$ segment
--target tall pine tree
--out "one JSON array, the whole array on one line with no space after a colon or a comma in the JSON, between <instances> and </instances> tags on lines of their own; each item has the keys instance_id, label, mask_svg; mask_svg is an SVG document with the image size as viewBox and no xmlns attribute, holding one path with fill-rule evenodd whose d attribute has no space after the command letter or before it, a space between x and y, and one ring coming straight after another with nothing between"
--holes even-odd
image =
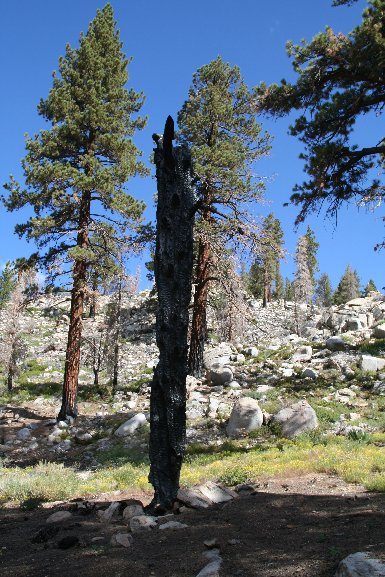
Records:
<instances>
[{"instance_id":1,"label":"tall pine tree","mask_svg":"<svg viewBox=\"0 0 385 577\"><path fill-rule=\"evenodd\" d=\"M37 110L51 126L26 141L27 154L22 163L26 185L24 189L12 178L7 186L9 194L4 203L10 211L30 205L35 213L26 223L17 225L16 232L36 242L39 252L33 259L51 269L59 264L69 265L72 270L72 294L62 402L58 418L75 417L77 413L76 402L80 356L83 308L86 289L87 267L94 258L90 235L99 221L113 224L113 231L127 237L140 220L144 206L125 192L124 184L130 176L147 173L144 165L137 160L139 152L131 139L136 130L144 127L146 119L131 116L139 112L143 102L143 94L124 88L128 78L127 68L128 62L123 53L111 6L107 4L90 23L87 33L80 36L79 47L75 49L67 44L65 56L59 59L59 75L54 76L53 85L46 100L41 100Z\"/></svg>"},{"instance_id":2,"label":"tall pine tree","mask_svg":"<svg viewBox=\"0 0 385 577\"><path fill-rule=\"evenodd\" d=\"M196 208L198 217L196 223L197 255L194 302L189 355L189 372L196 376L201 374L203 367L203 349L207 334L206 312L209 283L215 276L215 262L229 242L233 245L251 238L253 229L250 217L250 202L259 199L264 186L260 178L255 178L252 168L254 162L269 151L269 141L267 135L262 133L261 126L257 123L255 105L251 92L243 81L238 67L232 67L219 57L195 72L188 97L178 115L179 141L191 147L198 200Z\"/></svg>"},{"instance_id":3,"label":"tall pine tree","mask_svg":"<svg viewBox=\"0 0 385 577\"><path fill-rule=\"evenodd\" d=\"M360 280L358 275L356 271L352 269L351 265L349 264L346 269L340 281L334 294L334 303L338 305L343 304L355 298L360 297Z\"/></svg>"},{"instance_id":4,"label":"tall pine tree","mask_svg":"<svg viewBox=\"0 0 385 577\"><path fill-rule=\"evenodd\" d=\"M283 231L279 220L271 213L263 219L261 234L258 240L258 255L250 271L250 287L253 294L258 297L263 299L263 306L266 307L267 303L271 302L273 295L273 281L278 299L283 291L283 281L280 275L279 261L283 256Z\"/></svg>"}]
</instances>

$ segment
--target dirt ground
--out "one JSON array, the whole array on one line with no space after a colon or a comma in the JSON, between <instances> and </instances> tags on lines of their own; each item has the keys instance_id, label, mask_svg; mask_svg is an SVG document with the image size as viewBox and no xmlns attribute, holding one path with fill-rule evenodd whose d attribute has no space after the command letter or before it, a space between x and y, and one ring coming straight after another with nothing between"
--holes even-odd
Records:
<instances>
[{"instance_id":1,"label":"dirt ground","mask_svg":"<svg viewBox=\"0 0 385 577\"><path fill-rule=\"evenodd\" d=\"M385 559L385 495L368 493L361 487L346 484L337 478L324 475L307 475L285 479L272 479L261 484L252 495L247 490L234 500L202 511L186 510L173 519L187 524L188 528L172 531L162 531L158 529L134 535L134 544L128 549L111 547L109 543L112 533L128 531L121 518L108 525L101 524L96 514L97 508L107 506L106 500L91 503L87 509L80 509L73 502L48 505L33 511L25 511L15 508L3 508L0 512L1 529L0 538L0 576L5 577L61 577L65 574L87 577L194 577L207 563L202 555L205 549L204 540L216 538L223 560L220 577L332 577L339 561L349 554L359 551L366 551L376 557ZM52 534L47 532L46 518L53 512L62 509L73 511L73 518L54 529ZM150 495L131 495L126 492L107 496L108 501L125 501L131 497L140 498L146 505ZM75 545L67 549L61 549L64 537L74 536Z\"/></svg>"}]
</instances>

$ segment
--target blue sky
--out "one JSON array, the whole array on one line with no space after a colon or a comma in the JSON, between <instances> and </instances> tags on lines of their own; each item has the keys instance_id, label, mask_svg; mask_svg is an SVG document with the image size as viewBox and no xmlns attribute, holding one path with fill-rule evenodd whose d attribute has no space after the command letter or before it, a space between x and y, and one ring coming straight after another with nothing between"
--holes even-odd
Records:
<instances>
[{"instance_id":1,"label":"blue sky","mask_svg":"<svg viewBox=\"0 0 385 577\"><path fill-rule=\"evenodd\" d=\"M187 95L193 73L200 67L220 54L230 64L239 66L246 82L252 87L263 80L268 83L293 78L290 62L286 55L285 42L290 39L297 42L302 38L309 39L328 24L338 31L347 32L359 23L366 1L360 0L351 7L331 8L331 0L237 0L195 0L191 2L173 0L137 2L126 0L111 0L125 52L134 59L129 68L129 86L146 93L146 102L142 112L149 116L148 126L134 139L148 161L153 145L150 134L162 131L167 114L176 115ZM64 53L66 42L76 47L80 31L85 31L96 12L105 2L94 0L66 0L62 2L16 0L2 3L2 33L0 37L0 52L2 56L1 125L1 149L0 184L7 182L10 173L21 179L20 161L24 155L24 133L33 134L43 127L43 119L37 115L36 107L40 99L47 96L59 58ZM297 209L282 206L288 199L295 183L304 180L302 161L297 158L301 150L300 142L287 134L289 118L272 121L261 118L262 125L274 136L272 154L256 166L258 174L268 177L265 205L255 207L255 213L264 215L271 211L282 221L288 253L287 262L282 263L282 275L292 277L294 266L292 257L298 237L310 223L320 244L318 259L321 272L328 272L335 287L348 263L355 267L365 284L371 276L379 288L385 285L384 266L385 252L374 252L373 247L384 238L381 208L372 213L354 206L342 209L339 215L337 227L321 213L312 217L296 233L292 228ZM35 248L13 234L14 225L28 217L28 210L7 214L0 207L0 263L28 254ZM148 216L153 218L152 198L156 188L154 176L146 179L135 179L127 184L130 192L148 203ZM357 131L357 143L373 143L378 121L368 118L361 121Z\"/></svg>"}]
</instances>

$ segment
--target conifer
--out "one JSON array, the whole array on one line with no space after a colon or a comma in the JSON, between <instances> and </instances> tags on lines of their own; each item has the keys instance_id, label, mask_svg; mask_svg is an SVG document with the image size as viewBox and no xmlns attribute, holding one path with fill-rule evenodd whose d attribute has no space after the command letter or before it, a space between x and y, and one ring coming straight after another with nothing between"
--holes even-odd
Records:
<instances>
[{"instance_id":1,"label":"conifer","mask_svg":"<svg viewBox=\"0 0 385 577\"><path fill-rule=\"evenodd\" d=\"M87 278L87 269L96 256L89 238L99 223L110 223L113 231L128 239L140 220L144 206L125 191L124 184L130 176L147 173L143 164L138 161L139 152L131 138L135 131L144 127L145 119L131 116L139 112L143 102L143 94L124 88L128 78L127 68L128 62L123 53L111 6L107 4L103 9L98 11L86 34L81 34L78 49L67 45L65 54L59 61L59 75L54 74L53 85L46 100L41 100L37 111L51 126L26 141L27 154L22 163L26 185L25 189L12 178L6 187L10 194L3 200L8 210L20 209L29 205L35 213L27 222L16 226L16 233L36 242L39 251L31 260L54 271L72 270L72 296L62 401L58 419L77 416L76 400L79 368L83 310Z\"/></svg>"}]
</instances>

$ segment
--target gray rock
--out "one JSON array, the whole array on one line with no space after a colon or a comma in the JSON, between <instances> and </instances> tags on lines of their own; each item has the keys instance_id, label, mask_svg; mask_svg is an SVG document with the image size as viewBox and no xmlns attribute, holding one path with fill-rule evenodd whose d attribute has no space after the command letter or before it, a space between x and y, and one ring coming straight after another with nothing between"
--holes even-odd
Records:
<instances>
[{"instance_id":1,"label":"gray rock","mask_svg":"<svg viewBox=\"0 0 385 577\"><path fill-rule=\"evenodd\" d=\"M244 355L254 358L258 356L259 352L259 351L256 347L250 346L252 347L248 347L243 351Z\"/></svg>"},{"instance_id":2,"label":"gray rock","mask_svg":"<svg viewBox=\"0 0 385 577\"><path fill-rule=\"evenodd\" d=\"M375 371L382 370L385 366L385 359L380 358L371 356L369 355L362 355L362 356L360 360L360 366L363 371L370 371L374 372Z\"/></svg>"},{"instance_id":3,"label":"gray rock","mask_svg":"<svg viewBox=\"0 0 385 577\"><path fill-rule=\"evenodd\" d=\"M358 552L348 556L340 562L334 577L385 577L385 563L379 560L371 558L368 553L362 552Z\"/></svg>"},{"instance_id":4,"label":"gray rock","mask_svg":"<svg viewBox=\"0 0 385 577\"><path fill-rule=\"evenodd\" d=\"M201 494L212 502L216 504L226 502L231 500L234 498L232 493L227 489L222 488L212 482L208 482L197 487L197 488Z\"/></svg>"},{"instance_id":5,"label":"gray rock","mask_svg":"<svg viewBox=\"0 0 385 577\"><path fill-rule=\"evenodd\" d=\"M127 506L123 511L123 519L127 521L134 517L140 516L144 515L144 511L142 505L138 503L134 503Z\"/></svg>"},{"instance_id":6,"label":"gray rock","mask_svg":"<svg viewBox=\"0 0 385 577\"><path fill-rule=\"evenodd\" d=\"M362 329L363 327L361 322L359 318L350 318L346 320L345 326L345 330L348 331L357 331Z\"/></svg>"},{"instance_id":7,"label":"gray rock","mask_svg":"<svg viewBox=\"0 0 385 577\"><path fill-rule=\"evenodd\" d=\"M215 386L227 385L229 383L233 380L233 373L230 367L222 365L218 363L212 364L208 373L208 380Z\"/></svg>"},{"instance_id":8,"label":"gray rock","mask_svg":"<svg viewBox=\"0 0 385 577\"><path fill-rule=\"evenodd\" d=\"M376 338L385 338L385 324L381 324L374 327L373 332L373 336Z\"/></svg>"},{"instance_id":9,"label":"gray rock","mask_svg":"<svg viewBox=\"0 0 385 577\"><path fill-rule=\"evenodd\" d=\"M241 385L236 381L231 381L228 385L230 388L235 389L240 389L241 387Z\"/></svg>"},{"instance_id":10,"label":"gray rock","mask_svg":"<svg viewBox=\"0 0 385 577\"><path fill-rule=\"evenodd\" d=\"M179 489L177 496L178 500L186 505L195 509L204 509L208 508L211 502L201 493L197 489L191 488L193 489Z\"/></svg>"},{"instance_id":11,"label":"gray rock","mask_svg":"<svg viewBox=\"0 0 385 577\"><path fill-rule=\"evenodd\" d=\"M148 531L152 529L157 526L156 519L155 517L143 515L139 515L141 516L136 516L131 518L129 522L130 529L132 533L136 533Z\"/></svg>"},{"instance_id":12,"label":"gray rock","mask_svg":"<svg viewBox=\"0 0 385 577\"><path fill-rule=\"evenodd\" d=\"M128 533L117 533L112 536L110 541L110 545L114 547L121 547L128 548L132 546L134 540L133 539L132 535Z\"/></svg>"},{"instance_id":13,"label":"gray rock","mask_svg":"<svg viewBox=\"0 0 385 577\"><path fill-rule=\"evenodd\" d=\"M55 523L62 523L68 520L72 517L72 513L68 511L59 511L57 512L52 514L46 519L46 523L48 524Z\"/></svg>"},{"instance_id":14,"label":"gray rock","mask_svg":"<svg viewBox=\"0 0 385 577\"><path fill-rule=\"evenodd\" d=\"M316 379L318 377L318 373L313 369L309 367L302 371L301 376L304 378Z\"/></svg>"},{"instance_id":15,"label":"gray rock","mask_svg":"<svg viewBox=\"0 0 385 577\"><path fill-rule=\"evenodd\" d=\"M119 427L115 432L114 435L120 437L128 436L132 434L139 428L144 425L147 421L145 416L143 413L139 413L134 416L121 425Z\"/></svg>"},{"instance_id":16,"label":"gray rock","mask_svg":"<svg viewBox=\"0 0 385 577\"><path fill-rule=\"evenodd\" d=\"M327 339L325 344L327 348L328 349L332 351L345 351L347 347L346 343L344 341L341 337L337 336L333 336Z\"/></svg>"},{"instance_id":17,"label":"gray rock","mask_svg":"<svg viewBox=\"0 0 385 577\"><path fill-rule=\"evenodd\" d=\"M119 511L120 506L120 502L115 502L110 504L110 505L107 509L103 510L98 510L97 515L102 522L106 523L110 523L113 517L117 516Z\"/></svg>"},{"instance_id":18,"label":"gray rock","mask_svg":"<svg viewBox=\"0 0 385 577\"><path fill-rule=\"evenodd\" d=\"M288 438L292 438L304 432L316 429L318 426L318 420L315 412L306 400L302 400L286 408L281 409L277 414L272 417L272 422L279 425L283 436Z\"/></svg>"},{"instance_id":19,"label":"gray rock","mask_svg":"<svg viewBox=\"0 0 385 577\"><path fill-rule=\"evenodd\" d=\"M92 436L90 433L86 432L80 432L80 431L75 434L75 440L80 444L86 444L92 441Z\"/></svg>"},{"instance_id":20,"label":"gray rock","mask_svg":"<svg viewBox=\"0 0 385 577\"><path fill-rule=\"evenodd\" d=\"M213 364L217 364L222 365L226 364L230 362L230 357L233 353L233 349L231 345L227 343L222 343L218 346L204 352L203 358L204 362L204 367L209 370Z\"/></svg>"},{"instance_id":21,"label":"gray rock","mask_svg":"<svg viewBox=\"0 0 385 577\"><path fill-rule=\"evenodd\" d=\"M373 385L372 392L379 395L385 395L385 383L382 381L376 381Z\"/></svg>"},{"instance_id":22,"label":"gray rock","mask_svg":"<svg viewBox=\"0 0 385 577\"><path fill-rule=\"evenodd\" d=\"M219 573L222 561L220 554L218 549L213 549L203 554L204 557L209 560L209 563L198 573L196 577L219 577L220 573Z\"/></svg>"},{"instance_id":23,"label":"gray rock","mask_svg":"<svg viewBox=\"0 0 385 577\"><path fill-rule=\"evenodd\" d=\"M297 350L292 357L292 361L293 363L310 361L312 357L312 347L310 346L303 346L297 349Z\"/></svg>"},{"instance_id":24,"label":"gray rock","mask_svg":"<svg viewBox=\"0 0 385 577\"><path fill-rule=\"evenodd\" d=\"M248 433L261 427L263 423L263 416L262 411L256 400L248 397L244 397L237 400L232 410L228 424L226 428L226 433L229 438L238 438Z\"/></svg>"},{"instance_id":25,"label":"gray rock","mask_svg":"<svg viewBox=\"0 0 385 577\"><path fill-rule=\"evenodd\" d=\"M23 429L19 429L16 433L16 438L19 440L29 440L31 437L31 430L28 428L21 428Z\"/></svg>"}]
</instances>

